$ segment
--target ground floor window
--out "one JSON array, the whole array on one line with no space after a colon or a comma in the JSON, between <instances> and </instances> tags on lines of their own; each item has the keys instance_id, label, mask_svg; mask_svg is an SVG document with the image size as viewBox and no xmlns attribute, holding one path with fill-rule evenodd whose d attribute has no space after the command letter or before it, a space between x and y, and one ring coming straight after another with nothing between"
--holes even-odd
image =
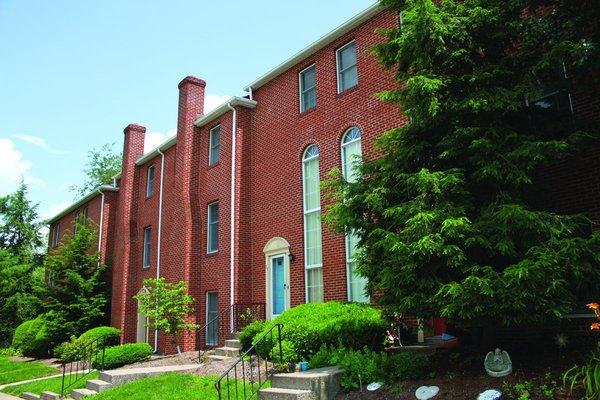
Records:
<instances>
[{"instance_id":1,"label":"ground floor window","mask_svg":"<svg viewBox=\"0 0 600 400\"><path fill-rule=\"evenodd\" d=\"M358 238L356 235L350 233L346 235L346 252L348 285L348 300L353 301L367 303L370 301L369 297L366 293L366 289L367 279L364 277L357 274L356 271L357 264L355 260Z\"/></svg>"},{"instance_id":2,"label":"ground floor window","mask_svg":"<svg viewBox=\"0 0 600 400\"><path fill-rule=\"evenodd\" d=\"M320 302L324 301L323 284L323 271L322 267L314 267L306 270L306 272L307 302Z\"/></svg>"}]
</instances>

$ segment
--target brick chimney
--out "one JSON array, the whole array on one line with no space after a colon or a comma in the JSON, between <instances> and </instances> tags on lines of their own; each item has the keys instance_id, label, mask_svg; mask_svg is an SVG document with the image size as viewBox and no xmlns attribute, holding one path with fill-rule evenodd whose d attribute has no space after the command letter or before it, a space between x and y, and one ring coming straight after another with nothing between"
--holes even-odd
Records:
<instances>
[{"instance_id":1,"label":"brick chimney","mask_svg":"<svg viewBox=\"0 0 600 400\"><path fill-rule=\"evenodd\" d=\"M136 315L132 298L136 289L130 285L135 284L130 275L130 268L135 262L135 255L131 248L136 246L137 227L136 214L136 203L139 174L139 170L136 166L135 161L144 154L144 145L146 128L137 124L130 124L124 130L123 158L116 216L116 237L124 239L115 242L115 256L112 276L123 278L113 281L111 320L111 325L119 328L123 333L122 339L126 342L135 341L135 323L126 320L126 316Z\"/></svg>"},{"instance_id":2,"label":"brick chimney","mask_svg":"<svg viewBox=\"0 0 600 400\"><path fill-rule=\"evenodd\" d=\"M194 122L196 118L204 113L205 81L192 76L187 76L178 84L179 92L178 114L177 131L177 167L178 173L184 173L185 178L189 178L187 172L190 166L189 162L191 161L194 133Z\"/></svg>"}]
</instances>

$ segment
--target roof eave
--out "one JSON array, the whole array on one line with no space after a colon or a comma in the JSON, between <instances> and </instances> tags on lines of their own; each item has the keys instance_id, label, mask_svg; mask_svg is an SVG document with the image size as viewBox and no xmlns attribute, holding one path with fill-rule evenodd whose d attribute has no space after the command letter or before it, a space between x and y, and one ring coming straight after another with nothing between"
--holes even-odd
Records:
<instances>
[{"instance_id":1,"label":"roof eave","mask_svg":"<svg viewBox=\"0 0 600 400\"><path fill-rule=\"evenodd\" d=\"M62 211L46 221L51 224L72 212L84 204L87 203L100 194L100 192L107 191L117 192L119 189L109 185L101 185L89 193L85 196L75 202Z\"/></svg>"}]
</instances>

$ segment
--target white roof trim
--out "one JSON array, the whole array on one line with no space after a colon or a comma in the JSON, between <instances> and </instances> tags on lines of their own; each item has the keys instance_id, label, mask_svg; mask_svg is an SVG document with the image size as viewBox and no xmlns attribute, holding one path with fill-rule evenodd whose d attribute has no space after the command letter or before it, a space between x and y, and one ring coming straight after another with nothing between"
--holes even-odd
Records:
<instances>
[{"instance_id":1,"label":"white roof trim","mask_svg":"<svg viewBox=\"0 0 600 400\"><path fill-rule=\"evenodd\" d=\"M108 191L117 192L119 189L109 185L101 185L93 190L88 194L69 206L65 209L48 220L48 225L63 217L75 210L84 204L88 202L100 194L101 191Z\"/></svg>"},{"instance_id":2,"label":"white roof trim","mask_svg":"<svg viewBox=\"0 0 600 400\"><path fill-rule=\"evenodd\" d=\"M244 88L245 91L256 90L274 78L323 48L329 44L365 22L380 12L385 9L378 2L336 28L318 40L266 73Z\"/></svg>"},{"instance_id":3,"label":"white roof trim","mask_svg":"<svg viewBox=\"0 0 600 400\"><path fill-rule=\"evenodd\" d=\"M255 108L258 102L241 97L232 97L232 98L223 103L206 115L202 115L197 117L194 123L195 126L200 127L205 125L229 111L228 105L234 106L243 106L249 108ZM136 165L142 165L159 155L159 150L163 153L168 149L172 147L176 144L176 136L173 136L157 147L136 160Z\"/></svg>"}]
</instances>

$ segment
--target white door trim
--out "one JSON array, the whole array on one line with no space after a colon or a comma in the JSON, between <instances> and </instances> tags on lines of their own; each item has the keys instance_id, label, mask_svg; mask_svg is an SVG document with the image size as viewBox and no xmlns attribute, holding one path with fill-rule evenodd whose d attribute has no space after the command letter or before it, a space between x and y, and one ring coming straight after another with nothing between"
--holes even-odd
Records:
<instances>
[{"instance_id":1,"label":"white door trim","mask_svg":"<svg viewBox=\"0 0 600 400\"><path fill-rule=\"evenodd\" d=\"M291 304L290 294L291 290L290 283L290 244L284 239L279 237L275 237L268 241L263 250L265 254L265 307L265 314L267 319L273 319L272 310L272 275L271 271L272 265L272 261L274 258L283 257L284 265L284 278L285 290L284 303L285 310L289 309Z\"/></svg>"}]
</instances>

